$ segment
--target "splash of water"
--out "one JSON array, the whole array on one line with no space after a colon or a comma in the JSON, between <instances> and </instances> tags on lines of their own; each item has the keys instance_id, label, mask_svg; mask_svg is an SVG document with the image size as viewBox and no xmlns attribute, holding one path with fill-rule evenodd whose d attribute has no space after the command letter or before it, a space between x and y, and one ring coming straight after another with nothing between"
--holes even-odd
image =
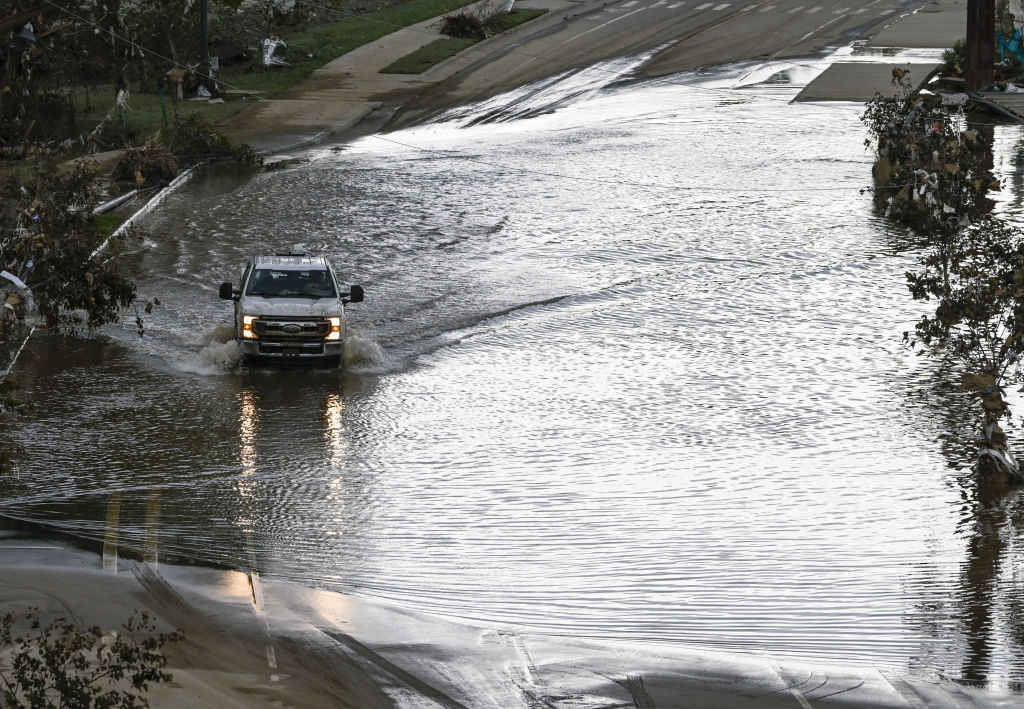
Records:
<instances>
[{"instance_id":1,"label":"splash of water","mask_svg":"<svg viewBox=\"0 0 1024 709\"><path fill-rule=\"evenodd\" d=\"M201 347L197 353L175 360L175 366L182 371L209 376L221 375L236 370L240 360L240 352L238 344L234 336L234 330L231 326L221 325L212 328L203 334L199 343Z\"/></svg>"},{"instance_id":2,"label":"splash of water","mask_svg":"<svg viewBox=\"0 0 1024 709\"><path fill-rule=\"evenodd\" d=\"M394 364L392 360L378 343L372 339L356 335L351 335L345 340L343 358L344 368L365 373L383 373L394 369Z\"/></svg>"}]
</instances>

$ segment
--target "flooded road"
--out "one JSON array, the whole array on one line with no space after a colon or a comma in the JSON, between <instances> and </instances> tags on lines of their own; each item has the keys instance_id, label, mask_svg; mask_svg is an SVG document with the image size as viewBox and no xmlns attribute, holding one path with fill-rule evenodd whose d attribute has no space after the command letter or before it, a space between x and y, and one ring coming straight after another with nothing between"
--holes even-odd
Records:
<instances>
[{"instance_id":1,"label":"flooded road","mask_svg":"<svg viewBox=\"0 0 1024 709\"><path fill-rule=\"evenodd\" d=\"M904 273L915 265L916 246L871 214L870 160L856 106L788 105L799 68L741 66L724 73L636 83L612 83L636 62L617 62L505 96L434 124L311 153L256 173L217 170L178 192L146 224L146 243L135 256L142 298L160 298L141 340L130 327L108 329L96 340L46 335L33 338L16 371L39 409L20 434L27 454L16 478L3 481L0 511L148 555L229 565L488 625L585 636L644 640L852 662L981 682L1024 682L1024 589L1019 582L1024 509L1017 498L978 500L969 477L972 410L933 363L904 351L900 339L921 311L906 291ZM293 247L328 255L345 281L364 285L368 299L349 309L355 329L345 372L240 368L226 331L231 306L216 298L219 281L238 278L246 255ZM1022 131L998 127L996 170L1014 170ZM1013 186L999 208L1016 214L1022 189Z\"/></svg>"}]
</instances>

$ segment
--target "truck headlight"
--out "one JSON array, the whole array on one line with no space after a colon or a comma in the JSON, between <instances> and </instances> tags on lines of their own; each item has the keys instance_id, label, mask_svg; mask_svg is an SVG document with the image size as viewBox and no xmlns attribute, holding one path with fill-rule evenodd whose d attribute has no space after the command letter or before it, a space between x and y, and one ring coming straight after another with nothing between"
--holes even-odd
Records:
<instances>
[{"instance_id":1,"label":"truck headlight","mask_svg":"<svg viewBox=\"0 0 1024 709\"><path fill-rule=\"evenodd\" d=\"M253 330L253 322L256 318L256 316L247 315L243 315L242 320L242 335L243 339L256 339L257 336Z\"/></svg>"},{"instance_id":2,"label":"truck headlight","mask_svg":"<svg viewBox=\"0 0 1024 709\"><path fill-rule=\"evenodd\" d=\"M340 317L330 317L328 320L330 324L330 331L326 338L329 341L336 341L341 339L341 325L342 321Z\"/></svg>"}]
</instances>

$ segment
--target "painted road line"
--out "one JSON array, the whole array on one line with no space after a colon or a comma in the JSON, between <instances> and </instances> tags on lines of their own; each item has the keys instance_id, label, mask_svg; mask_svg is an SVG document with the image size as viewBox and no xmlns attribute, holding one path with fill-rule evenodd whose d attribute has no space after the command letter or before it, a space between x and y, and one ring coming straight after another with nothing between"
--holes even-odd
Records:
<instances>
[{"instance_id":1,"label":"painted road line","mask_svg":"<svg viewBox=\"0 0 1024 709\"><path fill-rule=\"evenodd\" d=\"M758 11L763 13L768 12L776 8L778 6L774 5L770 5L763 7Z\"/></svg>"},{"instance_id":2,"label":"painted road line","mask_svg":"<svg viewBox=\"0 0 1024 709\"><path fill-rule=\"evenodd\" d=\"M144 562L154 569L158 568L159 544L159 523L161 499L161 493L158 489L149 493L147 504L146 519L145 523Z\"/></svg>"},{"instance_id":3,"label":"painted road line","mask_svg":"<svg viewBox=\"0 0 1024 709\"><path fill-rule=\"evenodd\" d=\"M639 0L630 0L630 1L623 4L622 7L625 8L630 8L638 4Z\"/></svg>"},{"instance_id":4,"label":"painted road line","mask_svg":"<svg viewBox=\"0 0 1024 709\"><path fill-rule=\"evenodd\" d=\"M593 32L604 28L613 23L624 19L647 9L645 6L609 20L584 32L571 36L558 46L563 46ZM519 66L521 67L535 60L537 58L532 58Z\"/></svg>"},{"instance_id":5,"label":"painted road line","mask_svg":"<svg viewBox=\"0 0 1024 709\"><path fill-rule=\"evenodd\" d=\"M536 686L535 676L537 668L527 647L525 642L519 634L511 631L498 631L501 638L510 637L516 653L520 660L521 665L519 668L521 673L529 684Z\"/></svg>"},{"instance_id":6,"label":"painted road line","mask_svg":"<svg viewBox=\"0 0 1024 709\"><path fill-rule=\"evenodd\" d=\"M848 8L840 8L832 12L833 15L840 15L845 13L850 9Z\"/></svg>"},{"instance_id":7,"label":"painted road line","mask_svg":"<svg viewBox=\"0 0 1024 709\"><path fill-rule=\"evenodd\" d=\"M743 12L749 12L755 9L759 6L759 3L753 3L748 5L740 10Z\"/></svg>"},{"instance_id":8,"label":"painted road line","mask_svg":"<svg viewBox=\"0 0 1024 709\"><path fill-rule=\"evenodd\" d=\"M813 14L823 9L823 7L821 6L816 6L807 10L806 14Z\"/></svg>"},{"instance_id":9,"label":"painted road line","mask_svg":"<svg viewBox=\"0 0 1024 709\"><path fill-rule=\"evenodd\" d=\"M122 496L121 492L114 492L109 495L102 553L102 567L105 572L117 574L118 549L119 524Z\"/></svg>"},{"instance_id":10,"label":"painted road line","mask_svg":"<svg viewBox=\"0 0 1024 709\"><path fill-rule=\"evenodd\" d=\"M797 702L802 709L813 709L807 699L800 690L800 686L810 681L813 676L812 674L802 681L797 682L782 668L773 660L766 658L768 666L783 683L784 687Z\"/></svg>"},{"instance_id":11,"label":"painted road line","mask_svg":"<svg viewBox=\"0 0 1024 709\"><path fill-rule=\"evenodd\" d=\"M713 3L704 3L694 8L697 10L705 10L711 7Z\"/></svg>"},{"instance_id":12,"label":"painted road line","mask_svg":"<svg viewBox=\"0 0 1024 709\"><path fill-rule=\"evenodd\" d=\"M258 572L251 570L249 574L250 586L252 591L254 604L264 632L266 641L265 646L266 657L271 681L278 682L280 678L275 650L272 641L272 637L267 616L265 610L261 580Z\"/></svg>"},{"instance_id":13,"label":"painted road line","mask_svg":"<svg viewBox=\"0 0 1024 709\"><path fill-rule=\"evenodd\" d=\"M663 6L667 4L667 0L659 0L659 1L650 6L650 7L654 8Z\"/></svg>"},{"instance_id":14,"label":"painted road line","mask_svg":"<svg viewBox=\"0 0 1024 709\"><path fill-rule=\"evenodd\" d=\"M676 9L684 5L684 3L682 2L677 2L673 4L668 6L667 9Z\"/></svg>"},{"instance_id":15,"label":"painted road line","mask_svg":"<svg viewBox=\"0 0 1024 709\"><path fill-rule=\"evenodd\" d=\"M805 6L798 6L796 7L791 9L787 11L787 14L792 14L798 12L803 9L804 9Z\"/></svg>"},{"instance_id":16,"label":"painted road line","mask_svg":"<svg viewBox=\"0 0 1024 709\"><path fill-rule=\"evenodd\" d=\"M731 3L723 3L713 8L713 11L720 11L730 7Z\"/></svg>"}]
</instances>

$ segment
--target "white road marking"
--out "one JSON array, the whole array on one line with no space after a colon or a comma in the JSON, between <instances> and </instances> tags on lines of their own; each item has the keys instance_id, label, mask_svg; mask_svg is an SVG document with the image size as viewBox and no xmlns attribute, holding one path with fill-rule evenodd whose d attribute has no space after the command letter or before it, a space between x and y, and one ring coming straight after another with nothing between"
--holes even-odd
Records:
<instances>
[{"instance_id":1,"label":"white road marking","mask_svg":"<svg viewBox=\"0 0 1024 709\"><path fill-rule=\"evenodd\" d=\"M816 6L809 9L808 9L806 14L813 14L823 9L822 6Z\"/></svg>"},{"instance_id":2,"label":"white road marking","mask_svg":"<svg viewBox=\"0 0 1024 709\"><path fill-rule=\"evenodd\" d=\"M640 8L609 20L599 25L579 34L573 35L568 39L558 46L563 46L568 43L601 29L611 24L648 9L645 6ZM532 58L520 65L520 68L533 61L536 59Z\"/></svg>"},{"instance_id":3,"label":"white road marking","mask_svg":"<svg viewBox=\"0 0 1024 709\"><path fill-rule=\"evenodd\" d=\"M758 11L761 12L767 12L772 10L776 8L778 6L774 5L769 5L764 7L763 7Z\"/></svg>"},{"instance_id":4,"label":"white road marking","mask_svg":"<svg viewBox=\"0 0 1024 709\"><path fill-rule=\"evenodd\" d=\"M104 541L102 549L102 567L105 572L116 574L118 565L118 541L122 496L120 492L114 492L109 495L104 534Z\"/></svg>"},{"instance_id":5,"label":"white road marking","mask_svg":"<svg viewBox=\"0 0 1024 709\"><path fill-rule=\"evenodd\" d=\"M630 0L630 2L627 2L622 5L623 8L630 8L638 4L639 0Z\"/></svg>"},{"instance_id":6,"label":"white road marking","mask_svg":"<svg viewBox=\"0 0 1024 709\"><path fill-rule=\"evenodd\" d=\"M694 8L697 10L705 10L711 7L713 3L704 3Z\"/></svg>"},{"instance_id":7,"label":"white road marking","mask_svg":"<svg viewBox=\"0 0 1024 709\"><path fill-rule=\"evenodd\" d=\"M758 3L753 3L743 8L742 12L748 12L758 7Z\"/></svg>"},{"instance_id":8,"label":"white road marking","mask_svg":"<svg viewBox=\"0 0 1024 709\"><path fill-rule=\"evenodd\" d=\"M684 5L684 3L682 2L677 2L673 4L668 6L667 9L676 9Z\"/></svg>"},{"instance_id":9,"label":"white road marking","mask_svg":"<svg viewBox=\"0 0 1024 709\"><path fill-rule=\"evenodd\" d=\"M792 14L804 9L805 6L798 6L796 7L791 9L787 11L787 14Z\"/></svg>"},{"instance_id":10,"label":"white road marking","mask_svg":"<svg viewBox=\"0 0 1024 709\"><path fill-rule=\"evenodd\" d=\"M250 571L249 578L253 596L254 606L260 619L261 619L266 641L265 648L268 667L270 671L270 680L277 683L280 679L275 650L272 643L272 637L267 616L265 610L261 581L258 572Z\"/></svg>"},{"instance_id":11,"label":"white road marking","mask_svg":"<svg viewBox=\"0 0 1024 709\"><path fill-rule=\"evenodd\" d=\"M713 11L720 11L730 7L731 3L723 3L719 5L718 5L713 8Z\"/></svg>"},{"instance_id":12,"label":"white road marking","mask_svg":"<svg viewBox=\"0 0 1024 709\"><path fill-rule=\"evenodd\" d=\"M860 8L855 10L850 14L860 14L867 11L867 8Z\"/></svg>"},{"instance_id":13,"label":"white road marking","mask_svg":"<svg viewBox=\"0 0 1024 709\"><path fill-rule=\"evenodd\" d=\"M850 9L848 8L840 8L832 12L833 15L840 15L845 13Z\"/></svg>"},{"instance_id":14,"label":"white road marking","mask_svg":"<svg viewBox=\"0 0 1024 709\"><path fill-rule=\"evenodd\" d=\"M773 661L770 659L766 662L771 669L786 686L785 687L798 703L802 709L813 709L799 688L799 685L805 683L794 683L791 679L789 674ZM808 676L806 681L810 680L812 676Z\"/></svg>"},{"instance_id":15,"label":"white road marking","mask_svg":"<svg viewBox=\"0 0 1024 709\"><path fill-rule=\"evenodd\" d=\"M653 8L662 6L666 4L668 0L659 0L659 1L650 6L651 7Z\"/></svg>"}]
</instances>

